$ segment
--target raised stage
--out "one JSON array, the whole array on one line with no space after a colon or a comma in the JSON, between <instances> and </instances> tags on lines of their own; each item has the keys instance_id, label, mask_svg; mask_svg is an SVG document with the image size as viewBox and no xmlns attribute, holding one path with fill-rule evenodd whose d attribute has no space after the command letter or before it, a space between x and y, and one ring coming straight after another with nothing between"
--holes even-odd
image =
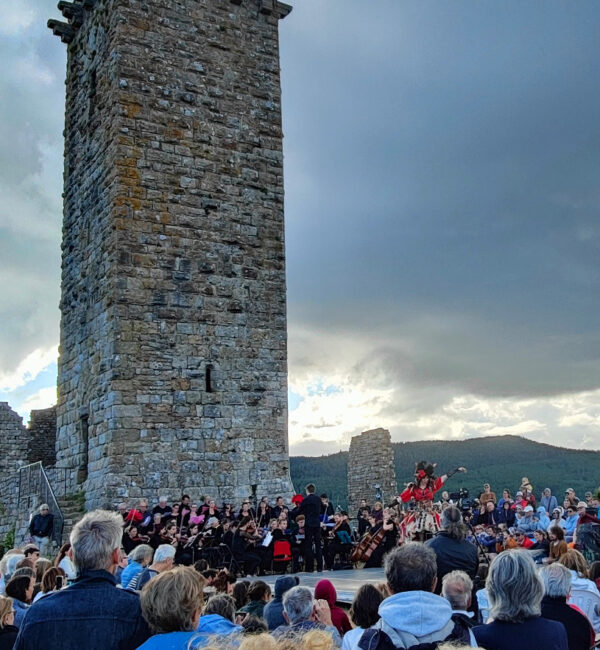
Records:
<instances>
[{"instance_id":1,"label":"raised stage","mask_svg":"<svg viewBox=\"0 0 600 650\"><path fill-rule=\"evenodd\" d=\"M286 574L289 575L297 575L300 581L299 584L313 589L319 580L324 579L330 580L336 589L339 603L350 605L356 592L361 585L365 583L369 583L378 584L386 581L383 568L374 568L372 569L362 569L350 570L328 571L308 573ZM280 575L269 575L258 578L252 578L253 580L260 579L270 585L273 591L275 581Z\"/></svg>"}]
</instances>

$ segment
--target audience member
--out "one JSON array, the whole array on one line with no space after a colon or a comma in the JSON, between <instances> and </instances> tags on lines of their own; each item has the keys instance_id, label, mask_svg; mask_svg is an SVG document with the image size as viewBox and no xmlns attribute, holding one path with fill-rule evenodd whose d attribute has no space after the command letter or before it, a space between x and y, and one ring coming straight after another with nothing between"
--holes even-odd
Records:
<instances>
[{"instance_id":1,"label":"audience member","mask_svg":"<svg viewBox=\"0 0 600 650\"><path fill-rule=\"evenodd\" d=\"M70 543L64 543L61 547L57 556L54 561L54 566L61 568L65 573L69 581L75 580L77 576L76 570L72 560L72 551Z\"/></svg>"},{"instance_id":2,"label":"audience member","mask_svg":"<svg viewBox=\"0 0 600 650\"><path fill-rule=\"evenodd\" d=\"M571 584L571 591L588 592L600 599L600 594L596 585L589 577L587 562L582 554L578 551L574 549L569 549L563 554L562 554L558 561L568 569L569 569L572 577ZM595 607L590 617L590 621L596 633L600 633L600 612Z\"/></svg>"},{"instance_id":3,"label":"audience member","mask_svg":"<svg viewBox=\"0 0 600 650\"><path fill-rule=\"evenodd\" d=\"M139 574L152 562L154 551L150 545L142 544L133 549L129 555L129 563L125 569L121 572L121 584L123 588L127 588L132 580Z\"/></svg>"},{"instance_id":4,"label":"audience member","mask_svg":"<svg viewBox=\"0 0 600 650\"><path fill-rule=\"evenodd\" d=\"M34 575L17 575L15 574L8 582L5 588L5 595L13 599L13 608L15 611L14 624L17 628L21 627L25 615L29 608L33 598L33 594L35 583Z\"/></svg>"},{"instance_id":5,"label":"audience member","mask_svg":"<svg viewBox=\"0 0 600 650\"><path fill-rule=\"evenodd\" d=\"M554 509L558 507L558 503L556 497L552 495L550 488L544 488L543 495L540 501L540 506L544 508L545 512L550 516Z\"/></svg>"},{"instance_id":6,"label":"audience member","mask_svg":"<svg viewBox=\"0 0 600 650\"><path fill-rule=\"evenodd\" d=\"M47 597L41 598L27 613L15 645L15 650L37 650L41 648L60 648L64 650L80 650L84 648L102 648L106 650L124 650L136 648L148 638L149 630L142 616L138 595L116 588L114 573L119 557L122 528L122 517L117 513L98 510L87 514L74 527L70 537L74 564L79 576L76 583Z\"/></svg>"},{"instance_id":7,"label":"audience member","mask_svg":"<svg viewBox=\"0 0 600 650\"><path fill-rule=\"evenodd\" d=\"M331 581L323 579L316 584L314 594L316 599L321 599L326 600L329 606L332 622L342 638L346 632L353 629L347 615L341 608L336 606L337 597L337 593L335 588Z\"/></svg>"},{"instance_id":8,"label":"audience member","mask_svg":"<svg viewBox=\"0 0 600 650\"><path fill-rule=\"evenodd\" d=\"M376 647L380 639L385 640L385 645L392 644L397 648L409 648L418 644L429 644L447 640L469 644L469 634L465 629L452 620L452 608L447 600L433 593L437 582L437 569L435 552L429 547L415 541L396 548L387 555L385 561L385 572L388 586L392 595L384 600L379 607L380 620L370 629L364 632L360 641L361 648Z\"/></svg>"},{"instance_id":9,"label":"audience member","mask_svg":"<svg viewBox=\"0 0 600 650\"><path fill-rule=\"evenodd\" d=\"M141 590L145 584L158 575L158 574L171 569L173 565L176 550L171 544L164 544L159 546L154 553L153 563L145 568L131 579L129 586L130 589Z\"/></svg>"},{"instance_id":10,"label":"audience member","mask_svg":"<svg viewBox=\"0 0 600 650\"><path fill-rule=\"evenodd\" d=\"M342 650L358 650L360 640L364 631L376 624L380 617L378 610L384 598L382 592L374 585L367 583L360 586L354 597L350 611L350 618L355 627L345 633L342 642Z\"/></svg>"},{"instance_id":11,"label":"audience member","mask_svg":"<svg viewBox=\"0 0 600 650\"><path fill-rule=\"evenodd\" d=\"M329 632L332 636L335 647L341 647L341 638L337 630L333 625L328 603L324 600L314 600L312 593L307 587L297 586L286 592L283 598L284 617L287 623L275 629L272 633L276 639L299 639L312 630L319 630Z\"/></svg>"},{"instance_id":12,"label":"audience member","mask_svg":"<svg viewBox=\"0 0 600 650\"><path fill-rule=\"evenodd\" d=\"M471 605L473 588L473 582L467 573L456 570L446 574L443 578L441 595L449 602L453 612L452 619L468 631L470 640L472 646L476 645L475 639L471 629L474 626L473 613L468 611Z\"/></svg>"},{"instance_id":13,"label":"audience member","mask_svg":"<svg viewBox=\"0 0 600 650\"><path fill-rule=\"evenodd\" d=\"M44 596L55 591L62 589L66 584L66 577L64 571L57 567L50 567L44 574L41 583L41 589L36 595L33 600L34 603Z\"/></svg>"},{"instance_id":14,"label":"audience member","mask_svg":"<svg viewBox=\"0 0 600 650\"><path fill-rule=\"evenodd\" d=\"M299 579L295 576L280 576L275 580L274 591L274 598L264 606L263 615L268 625L268 629L272 631L281 625L285 625L285 620L283 616L283 595L292 588L298 585Z\"/></svg>"},{"instance_id":15,"label":"audience member","mask_svg":"<svg viewBox=\"0 0 600 650\"><path fill-rule=\"evenodd\" d=\"M247 593L249 602L237 611L244 613L260 617L263 617L263 614L265 606L271 599L271 589L264 581L258 580L251 583Z\"/></svg>"},{"instance_id":16,"label":"audience member","mask_svg":"<svg viewBox=\"0 0 600 650\"><path fill-rule=\"evenodd\" d=\"M186 650L193 641L202 611L204 580L200 574L190 567L178 567L163 572L145 585L140 596L142 612L154 635L140 646L140 650Z\"/></svg>"},{"instance_id":17,"label":"audience member","mask_svg":"<svg viewBox=\"0 0 600 650\"><path fill-rule=\"evenodd\" d=\"M545 594L542 600L541 609L541 614L544 618L560 622L564 625L567 633L569 650L588 650L595 643L595 634L592 626L584 614L567 604L567 600L570 594L572 577L570 571L559 562L542 568L539 573L544 585Z\"/></svg>"},{"instance_id":18,"label":"audience member","mask_svg":"<svg viewBox=\"0 0 600 650\"><path fill-rule=\"evenodd\" d=\"M487 650L530 650L535 639L535 646L547 650L568 650L567 636L564 626L557 622L541 618L541 602L544 592L544 588L533 561L529 555L517 549L500 553L491 563L486 583L486 589L490 604L490 612L493 622L473 628L473 632L478 644Z\"/></svg>"},{"instance_id":19,"label":"audience member","mask_svg":"<svg viewBox=\"0 0 600 650\"><path fill-rule=\"evenodd\" d=\"M192 647L200 647L206 644L209 639L214 636L225 637L237 635L241 634L242 628L234 622L235 614L235 602L232 597L224 594L216 594L209 599L200 618L197 628L197 636Z\"/></svg>"},{"instance_id":20,"label":"audience member","mask_svg":"<svg viewBox=\"0 0 600 650\"><path fill-rule=\"evenodd\" d=\"M0 596L0 650L12 650L18 634L18 629L14 624L15 614L15 610L13 607L13 603L11 598Z\"/></svg>"},{"instance_id":21,"label":"audience member","mask_svg":"<svg viewBox=\"0 0 600 650\"><path fill-rule=\"evenodd\" d=\"M36 545L43 555L46 555L50 546L54 527L54 516L50 512L48 504L45 503L39 506L39 513L32 517L29 527L29 531Z\"/></svg>"}]
</instances>

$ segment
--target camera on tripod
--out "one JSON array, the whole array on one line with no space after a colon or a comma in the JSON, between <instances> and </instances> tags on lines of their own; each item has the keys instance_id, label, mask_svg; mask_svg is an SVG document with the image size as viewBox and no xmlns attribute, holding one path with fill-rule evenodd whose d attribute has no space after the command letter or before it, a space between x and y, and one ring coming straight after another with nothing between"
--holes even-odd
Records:
<instances>
[{"instance_id":1,"label":"camera on tripod","mask_svg":"<svg viewBox=\"0 0 600 650\"><path fill-rule=\"evenodd\" d=\"M457 506L464 514L470 511L473 505L473 500L469 498L469 491L465 488L461 487L457 492L453 492L449 494L449 497Z\"/></svg>"}]
</instances>

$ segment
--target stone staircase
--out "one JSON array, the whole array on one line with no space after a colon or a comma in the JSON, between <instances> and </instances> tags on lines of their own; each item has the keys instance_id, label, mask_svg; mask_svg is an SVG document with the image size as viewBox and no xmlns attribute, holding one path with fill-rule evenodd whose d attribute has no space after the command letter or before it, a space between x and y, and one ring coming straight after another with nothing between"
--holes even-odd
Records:
<instances>
[{"instance_id":1,"label":"stone staircase","mask_svg":"<svg viewBox=\"0 0 600 650\"><path fill-rule=\"evenodd\" d=\"M84 503L85 499L83 493L77 493L72 495L68 495L57 499L60 508L64 518L63 534L62 537L63 543L68 542L70 533L74 525L82 518L85 513Z\"/></svg>"}]
</instances>

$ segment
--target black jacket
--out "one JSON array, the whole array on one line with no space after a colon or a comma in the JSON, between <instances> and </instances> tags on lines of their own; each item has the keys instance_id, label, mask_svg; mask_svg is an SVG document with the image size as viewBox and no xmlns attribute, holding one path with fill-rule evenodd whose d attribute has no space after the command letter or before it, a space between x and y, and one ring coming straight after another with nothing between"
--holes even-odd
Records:
<instances>
[{"instance_id":1,"label":"black jacket","mask_svg":"<svg viewBox=\"0 0 600 650\"><path fill-rule=\"evenodd\" d=\"M5 625L0 631L0 650L12 650L18 634L18 628L13 625Z\"/></svg>"},{"instance_id":2,"label":"black jacket","mask_svg":"<svg viewBox=\"0 0 600 650\"><path fill-rule=\"evenodd\" d=\"M541 607L542 617L562 623L566 629L568 640L569 650L589 650L594 633L588 620L585 616L568 605L565 598L552 598L545 596L542 601Z\"/></svg>"},{"instance_id":3,"label":"black jacket","mask_svg":"<svg viewBox=\"0 0 600 650\"><path fill-rule=\"evenodd\" d=\"M34 516L30 524L29 529L31 535L39 537L51 537L53 530L53 523L54 517L50 513L46 515L38 514Z\"/></svg>"},{"instance_id":4,"label":"black jacket","mask_svg":"<svg viewBox=\"0 0 600 650\"><path fill-rule=\"evenodd\" d=\"M305 514L305 527L320 527L321 519L320 521L321 511L321 498L315 494L310 494L305 497L300 505L296 514L296 518L300 514Z\"/></svg>"},{"instance_id":5,"label":"black jacket","mask_svg":"<svg viewBox=\"0 0 600 650\"><path fill-rule=\"evenodd\" d=\"M441 590L443 576L454 570L460 570L464 571L473 579L477 573L478 565L478 557L477 548L472 544L464 539L460 541L450 537L445 531L441 531L425 543L435 551L437 563L437 584L435 593L439 594Z\"/></svg>"}]
</instances>

